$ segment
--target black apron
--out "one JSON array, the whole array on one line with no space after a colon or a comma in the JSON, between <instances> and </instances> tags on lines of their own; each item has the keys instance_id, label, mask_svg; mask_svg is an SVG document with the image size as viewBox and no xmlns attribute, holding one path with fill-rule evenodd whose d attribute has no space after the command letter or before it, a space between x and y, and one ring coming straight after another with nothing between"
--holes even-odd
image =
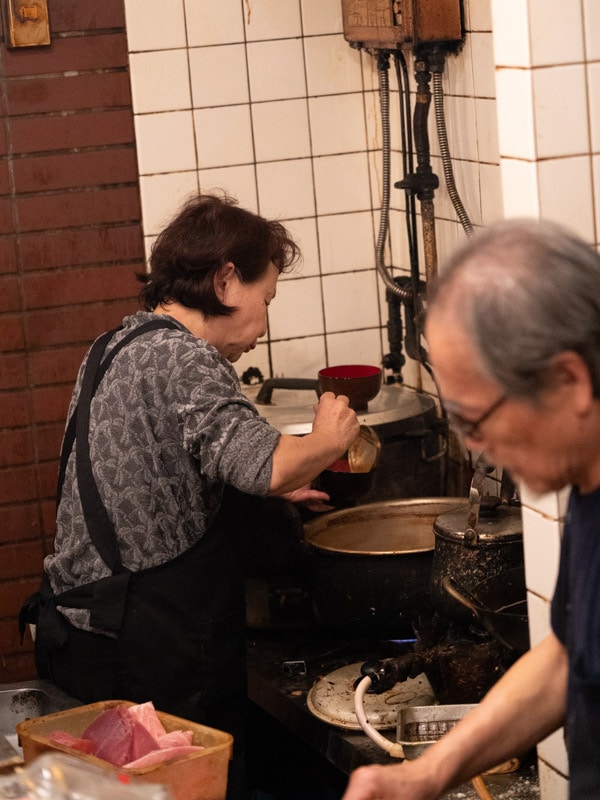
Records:
<instances>
[{"instance_id":1,"label":"black apron","mask_svg":"<svg viewBox=\"0 0 600 800\"><path fill-rule=\"evenodd\" d=\"M88 442L90 401L114 357L132 339L153 329L178 326L161 319L144 324L122 339L102 362L103 351L115 331L110 331L95 342L88 357L77 408L69 421L61 454L58 495L59 501L67 462L75 441L77 478L86 524L94 545L113 573L110 577L54 596L46 578L38 592L26 601L20 615L21 634L27 622L37 623L35 652L37 672L85 703L108 699L125 699L137 702L153 701L156 709L233 733L235 740L235 755L228 790L228 798L240 798L243 793L242 756L244 699L246 694L244 580L235 545L235 520L239 519L238 493L227 490L220 511L207 533L192 548L166 563L133 573L123 567L119 554L116 533L103 504L92 473ZM107 632L107 636L77 630L55 607L89 608L91 625Z\"/></svg>"}]
</instances>

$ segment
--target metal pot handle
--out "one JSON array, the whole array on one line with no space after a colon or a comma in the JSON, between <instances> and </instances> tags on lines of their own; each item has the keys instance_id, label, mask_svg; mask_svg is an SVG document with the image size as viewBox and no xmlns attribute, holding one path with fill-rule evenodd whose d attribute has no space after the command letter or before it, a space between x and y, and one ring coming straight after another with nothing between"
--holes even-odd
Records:
<instances>
[{"instance_id":1,"label":"metal pot handle","mask_svg":"<svg viewBox=\"0 0 600 800\"><path fill-rule=\"evenodd\" d=\"M316 392L318 398L319 392L318 381L313 379L293 378L268 378L263 383L256 398L256 403L266 405L271 404L272 393L274 389L303 390L312 390Z\"/></svg>"},{"instance_id":2,"label":"metal pot handle","mask_svg":"<svg viewBox=\"0 0 600 800\"><path fill-rule=\"evenodd\" d=\"M448 594L462 605L471 611L472 614L478 619L482 618L481 612L474 597L466 590L462 587L458 587L455 581L449 576L444 576L441 582L444 589Z\"/></svg>"}]
</instances>

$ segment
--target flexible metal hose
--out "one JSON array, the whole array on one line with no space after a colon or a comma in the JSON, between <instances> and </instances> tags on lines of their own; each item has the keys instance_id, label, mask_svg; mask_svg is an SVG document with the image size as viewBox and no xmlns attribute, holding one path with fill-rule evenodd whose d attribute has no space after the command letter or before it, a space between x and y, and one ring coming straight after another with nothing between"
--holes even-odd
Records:
<instances>
[{"instance_id":1,"label":"flexible metal hose","mask_svg":"<svg viewBox=\"0 0 600 800\"><path fill-rule=\"evenodd\" d=\"M391 174L391 145L389 111L389 83L387 66L380 57L377 64L382 131L382 199L379 230L376 245L376 268L386 287L391 293L406 300L412 298L412 292L401 287L394 281L385 264L385 245L389 228L389 217Z\"/></svg>"},{"instance_id":2,"label":"flexible metal hose","mask_svg":"<svg viewBox=\"0 0 600 800\"><path fill-rule=\"evenodd\" d=\"M465 209L456 187L448 143L445 121L443 96L442 77L441 72L433 72L432 80L435 118L445 181L448 192L462 227L468 236L472 236L474 231L471 221Z\"/></svg>"}]
</instances>

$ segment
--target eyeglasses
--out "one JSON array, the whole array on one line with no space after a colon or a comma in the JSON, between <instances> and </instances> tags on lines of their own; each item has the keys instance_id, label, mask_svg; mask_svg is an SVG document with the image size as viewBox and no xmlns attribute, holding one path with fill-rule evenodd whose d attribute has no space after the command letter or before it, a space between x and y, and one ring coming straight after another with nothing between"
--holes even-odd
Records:
<instances>
[{"instance_id":1,"label":"eyeglasses","mask_svg":"<svg viewBox=\"0 0 600 800\"><path fill-rule=\"evenodd\" d=\"M483 437L479 432L481 425L486 421L505 403L508 398L508 394L503 394L475 420L467 420L460 414L447 409L447 416L450 424L461 437L470 439L477 442L482 441Z\"/></svg>"}]
</instances>

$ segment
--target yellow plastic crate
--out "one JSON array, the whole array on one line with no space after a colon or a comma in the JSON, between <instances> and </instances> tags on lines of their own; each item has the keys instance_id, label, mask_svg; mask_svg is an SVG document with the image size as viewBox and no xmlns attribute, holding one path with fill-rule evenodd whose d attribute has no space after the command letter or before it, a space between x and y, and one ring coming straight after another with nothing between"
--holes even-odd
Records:
<instances>
[{"instance_id":1,"label":"yellow plastic crate","mask_svg":"<svg viewBox=\"0 0 600 800\"><path fill-rule=\"evenodd\" d=\"M133 702L121 700L110 700L87 705L21 722L16 727L26 764L44 752L53 750L69 754L112 771L126 772L139 780L161 784L169 788L175 800L224 800L226 795L228 763L232 752L233 737L228 733L158 711L157 715L168 733L175 730L193 731L192 744L201 746L205 749L145 768L125 770L98 758L53 741L49 737L53 732L61 730L79 738L88 726L103 712L117 706L132 706Z\"/></svg>"}]
</instances>

